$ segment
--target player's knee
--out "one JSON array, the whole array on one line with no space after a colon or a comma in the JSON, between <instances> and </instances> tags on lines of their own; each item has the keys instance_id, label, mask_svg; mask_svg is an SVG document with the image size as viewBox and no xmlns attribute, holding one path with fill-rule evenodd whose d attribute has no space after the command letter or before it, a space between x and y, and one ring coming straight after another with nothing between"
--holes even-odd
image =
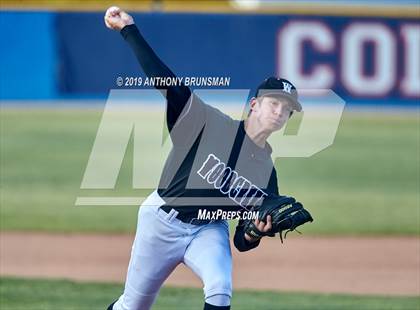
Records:
<instances>
[{"instance_id":1,"label":"player's knee","mask_svg":"<svg viewBox=\"0 0 420 310\"><path fill-rule=\"evenodd\" d=\"M206 300L212 296L219 295L224 295L229 297L229 300L232 294L232 282L231 277L223 276L214 276L209 283L205 283L204 291Z\"/></svg>"},{"instance_id":2,"label":"player's knee","mask_svg":"<svg viewBox=\"0 0 420 310\"><path fill-rule=\"evenodd\" d=\"M221 294L215 294L217 295L210 296L205 299L205 304L209 306L213 306L216 309L217 306L219 310L222 306L224 310L225 309L224 307L230 306L231 301L231 297L229 295ZM210 308L208 309L214 309L212 308L208 307Z\"/></svg>"}]
</instances>

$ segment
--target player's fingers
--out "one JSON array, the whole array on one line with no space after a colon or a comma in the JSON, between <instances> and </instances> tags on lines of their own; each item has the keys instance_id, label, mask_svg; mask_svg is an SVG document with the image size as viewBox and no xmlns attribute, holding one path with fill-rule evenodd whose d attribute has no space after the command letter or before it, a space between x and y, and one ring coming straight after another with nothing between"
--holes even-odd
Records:
<instances>
[{"instance_id":1,"label":"player's fingers","mask_svg":"<svg viewBox=\"0 0 420 310\"><path fill-rule=\"evenodd\" d=\"M107 27L111 28L110 21L110 20L112 17L111 12L111 8L109 8L106 12L104 16L104 20Z\"/></svg>"},{"instance_id":2,"label":"player's fingers","mask_svg":"<svg viewBox=\"0 0 420 310\"><path fill-rule=\"evenodd\" d=\"M105 19L108 20L108 24L113 22L110 20L119 16L119 8L115 7L112 7L108 9L105 14Z\"/></svg>"},{"instance_id":3,"label":"player's fingers","mask_svg":"<svg viewBox=\"0 0 420 310\"><path fill-rule=\"evenodd\" d=\"M116 22L115 20L116 19L108 16L104 16L106 17L104 18L105 24L108 28L112 29L116 28L114 26Z\"/></svg>"},{"instance_id":4,"label":"player's fingers","mask_svg":"<svg viewBox=\"0 0 420 310\"><path fill-rule=\"evenodd\" d=\"M267 220L267 222L264 229L264 232L266 232L270 230L271 230L272 226L272 220L270 215L268 215Z\"/></svg>"},{"instance_id":5,"label":"player's fingers","mask_svg":"<svg viewBox=\"0 0 420 310\"><path fill-rule=\"evenodd\" d=\"M111 28L112 30L112 28L108 21L109 20L109 16L105 14L104 16L104 20L106 27Z\"/></svg>"},{"instance_id":6,"label":"player's fingers","mask_svg":"<svg viewBox=\"0 0 420 310\"><path fill-rule=\"evenodd\" d=\"M123 11L121 11L119 15L123 18L129 18L130 16L130 15Z\"/></svg>"},{"instance_id":7,"label":"player's fingers","mask_svg":"<svg viewBox=\"0 0 420 310\"><path fill-rule=\"evenodd\" d=\"M121 11L121 9L119 7L113 6L108 9L110 15L114 16L119 14Z\"/></svg>"},{"instance_id":8,"label":"player's fingers","mask_svg":"<svg viewBox=\"0 0 420 310\"><path fill-rule=\"evenodd\" d=\"M133 18L132 17L132 16L127 13L123 11L121 11L120 15L121 19L125 21L127 24L128 25L133 24L134 22Z\"/></svg>"},{"instance_id":9,"label":"player's fingers","mask_svg":"<svg viewBox=\"0 0 420 310\"><path fill-rule=\"evenodd\" d=\"M263 231L264 231L265 224L264 221L260 221L259 225L258 226L258 230Z\"/></svg>"}]
</instances>

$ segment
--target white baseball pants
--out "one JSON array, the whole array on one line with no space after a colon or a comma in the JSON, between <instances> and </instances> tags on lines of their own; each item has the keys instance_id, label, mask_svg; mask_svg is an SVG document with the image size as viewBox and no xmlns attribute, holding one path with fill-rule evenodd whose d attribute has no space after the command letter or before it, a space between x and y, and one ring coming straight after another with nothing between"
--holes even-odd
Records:
<instances>
[{"instance_id":1,"label":"white baseball pants","mask_svg":"<svg viewBox=\"0 0 420 310\"><path fill-rule=\"evenodd\" d=\"M228 225L227 221L220 221L200 226L184 223L176 219L177 211L172 210L169 214L159 208L165 203L155 190L143 203L139 209L136 235L132 248L127 274L124 292L112 308L116 310L146 310L150 309L163 283L178 264L183 263L191 269L202 281L204 285L204 294L206 300L216 295L232 296L232 264Z\"/></svg>"}]
</instances>

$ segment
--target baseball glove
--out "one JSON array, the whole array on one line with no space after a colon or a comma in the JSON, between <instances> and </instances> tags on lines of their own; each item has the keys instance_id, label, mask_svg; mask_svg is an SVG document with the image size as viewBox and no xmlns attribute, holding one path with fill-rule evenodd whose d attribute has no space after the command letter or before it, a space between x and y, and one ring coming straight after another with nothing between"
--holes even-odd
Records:
<instances>
[{"instance_id":1,"label":"baseball glove","mask_svg":"<svg viewBox=\"0 0 420 310\"><path fill-rule=\"evenodd\" d=\"M255 226L254 219L246 220L244 224L244 231L251 237L258 239L264 236L269 236L274 237L276 233L279 233L282 244L283 242L283 238L282 234L285 230L284 238L286 238L287 233L294 230L299 226L307 222L312 222L313 218L307 210L303 208L303 205L292 197L271 195L265 197L261 205L253 207L253 211L258 211L258 220L266 222L268 215L271 215L272 227L270 231L266 232L262 232Z\"/></svg>"}]
</instances>

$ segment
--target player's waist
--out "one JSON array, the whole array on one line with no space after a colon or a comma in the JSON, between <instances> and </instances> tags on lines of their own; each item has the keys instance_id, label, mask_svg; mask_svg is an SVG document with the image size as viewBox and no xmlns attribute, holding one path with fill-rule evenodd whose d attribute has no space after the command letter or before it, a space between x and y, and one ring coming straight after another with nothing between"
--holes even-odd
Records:
<instances>
[{"instance_id":1,"label":"player's waist","mask_svg":"<svg viewBox=\"0 0 420 310\"><path fill-rule=\"evenodd\" d=\"M187 212L183 211L178 208L174 208L173 206L168 205L164 205L160 207L163 211L164 211L169 214L173 209L178 212L176 218L185 223L196 225L205 225L214 222L214 220L212 220L200 219L196 216L193 215L197 212Z\"/></svg>"},{"instance_id":2,"label":"player's waist","mask_svg":"<svg viewBox=\"0 0 420 310\"><path fill-rule=\"evenodd\" d=\"M185 223L196 225L203 225L218 221L225 220L227 216L232 218L238 215L240 210L244 210L236 205L235 207L231 206L177 206L166 204L159 208L169 214L173 210L177 211L177 214L176 218Z\"/></svg>"}]
</instances>

